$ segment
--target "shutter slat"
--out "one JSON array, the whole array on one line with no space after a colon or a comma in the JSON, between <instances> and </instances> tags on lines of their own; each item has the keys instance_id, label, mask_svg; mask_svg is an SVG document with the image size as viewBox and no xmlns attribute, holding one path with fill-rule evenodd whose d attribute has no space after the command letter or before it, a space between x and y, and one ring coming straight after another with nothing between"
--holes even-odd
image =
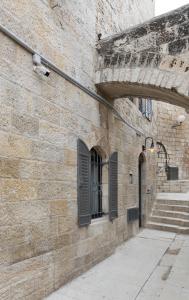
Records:
<instances>
[{"instance_id":1,"label":"shutter slat","mask_svg":"<svg viewBox=\"0 0 189 300\"><path fill-rule=\"evenodd\" d=\"M118 217L118 154L119 153L115 152L110 156L109 163L109 216L111 221Z\"/></svg>"},{"instance_id":2,"label":"shutter slat","mask_svg":"<svg viewBox=\"0 0 189 300\"><path fill-rule=\"evenodd\" d=\"M77 197L78 201L78 222L80 227L89 225L91 222L91 216L90 195L90 153L87 147L83 141L79 139L78 142L77 146L78 158L78 173L77 171L78 181L77 179L78 185Z\"/></svg>"}]
</instances>

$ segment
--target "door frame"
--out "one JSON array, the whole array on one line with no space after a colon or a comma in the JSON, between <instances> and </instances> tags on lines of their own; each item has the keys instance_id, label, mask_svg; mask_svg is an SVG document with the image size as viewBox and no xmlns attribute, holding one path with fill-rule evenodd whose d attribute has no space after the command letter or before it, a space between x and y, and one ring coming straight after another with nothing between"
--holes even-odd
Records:
<instances>
[{"instance_id":1,"label":"door frame","mask_svg":"<svg viewBox=\"0 0 189 300\"><path fill-rule=\"evenodd\" d=\"M142 152L141 152L138 159L138 195L139 213L139 228L141 228L144 224L143 225L144 221L143 218L145 199L144 189L146 181L146 158L144 153Z\"/></svg>"}]
</instances>

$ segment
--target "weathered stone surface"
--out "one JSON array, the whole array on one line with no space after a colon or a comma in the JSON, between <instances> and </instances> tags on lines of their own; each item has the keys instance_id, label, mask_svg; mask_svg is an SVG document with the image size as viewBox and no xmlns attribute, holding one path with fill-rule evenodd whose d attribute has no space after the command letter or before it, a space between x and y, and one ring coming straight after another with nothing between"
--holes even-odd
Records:
<instances>
[{"instance_id":1,"label":"weathered stone surface","mask_svg":"<svg viewBox=\"0 0 189 300\"><path fill-rule=\"evenodd\" d=\"M32 143L31 148L31 155L32 159L37 160L44 161L57 162L61 162L65 159L64 158L63 148L57 147L50 143L41 141L35 141L35 139Z\"/></svg>"},{"instance_id":2,"label":"weathered stone surface","mask_svg":"<svg viewBox=\"0 0 189 300\"><path fill-rule=\"evenodd\" d=\"M4 157L21 158L28 158L32 155L30 154L31 148L31 140L28 139L22 136L17 135L13 134L6 133L2 131L0 133L0 141L1 139L0 148L0 156Z\"/></svg>"},{"instance_id":3,"label":"weathered stone surface","mask_svg":"<svg viewBox=\"0 0 189 300\"><path fill-rule=\"evenodd\" d=\"M1 182L0 191L1 189L1 200L4 201L20 201L32 199L36 199L37 197L37 188L38 184L36 181L26 180L14 179L8 178L10 179L2 179Z\"/></svg>"},{"instance_id":4,"label":"weathered stone surface","mask_svg":"<svg viewBox=\"0 0 189 300\"><path fill-rule=\"evenodd\" d=\"M0 119L0 274L0 299L13 299L22 298L30 300L42 299L55 289L88 269L112 253L116 246L138 231L137 222L128 226L126 214L129 207L138 206L138 157L142 150L144 138L121 122L108 110L82 91L53 72L48 79L34 73L31 55L4 35L0 33L0 104L1 108ZM139 1L128 0L96 1L61 1L34 0L29 2L25 0L8 2L1 0L1 21L4 25L70 75L94 91L94 72L96 60L94 51L98 33L102 33L102 38L121 31L148 19L154 13L154 1L149 0ZM95 221L87 228L78 228L77 187L77 138L82 138L89 148L96 147L102 156L103 162L107 162L111 153L118 150L119 159L119 204L119 218L112 223L105 217ZM174 18L170 18L166 26L172 28L166 32L165 36L158 35L154 24L153 32L149 33L149 25L135 28L128 38L123 35L122 51L127 45L129 52L125 62L134 65L140 59L141 67L146 60L148 66L152 64L160 65L161 57L151 55L146 59L146 43L153 42L148 51L161 51L162 43L166 42L170 44L174 35ZM115 101L115 107L126 120L144 131L144 136L157 135L157 103L153 104L154 117L150 123L138 109L138 99ZM155 176L156 162L154 156L148 153L145 167L149 170L145 182L155 191ZM151 82L162 81L161 73L167 65L162 63L160 73L139 73L130 68L132 82L150 77ZM108 170L103 183L103 201L108 202ZM150 206L153 201L153 192L145 197L145 209L150 211ZM142 47L141 56L132 56L132 47ZM129 74L117 72L118 77L123 79ZM114 61L122 65L122 59L115 55ZM133 184L128 180L131 171L133 175ZM180 20L180 25L187 20L187 13L184 19ZM105 74L112 78L116 73ZM160 46L154 40L158 36ZM187 68L187 65L182 65L182 71ZM173 65L171 74L177 66ZM107 56L106 65L110 63ZM120 40L116 40L118 47ZM175 150L173 158L177 155Z\"/></svg>"},{"instance_id":5,"label":"weathered stone surface","mask_svg":"<svg viewBox=\"0 0 189 300\"><path fill-rule=\"evenodd\" d=\"M16 132L23 134L25 134L33 136L37 136L39 133L39 120L30 116L18 114L13 113L12 116L12 127L15 128Z\"/></svg>"},{"instance_id":6,"label":"weathered stone surface","mask_svg":"<svg viewBox=\"0 0 189 300\"><path fill-rule=\"evenodd\" d=\"M187 5L165 15L157 17L149 21L120 33L99 41L97 48L99 56L98 59L96 85L99 91L111 100L131 96L152 97L152 98L174 104L188 109L189 105L189 82L184 72L182 80L179 84L171 75L173 64L169 65L163 75L163 79L161 82L153 80L153 86L150 80L152 75L161 69L162 61L169 60L169 55L174 55L174 61L180 60L180 54L185 53L185 60L183 57L183 64L188 63L187 54L188 56L188 18L186 14L189 10L189 6ZM175 75L180 76L182 68L174 68ZM143 79L140 74L144 72L144 68L147 75ZM124 75L124 68L127 75L120 77L120 73ZM175 23L171 22L175 16ZM188 69L186 66L186 73ZM150 67L151 72L148 71ZM158 95L158 89L160 93Z\"/></svg>"},{"instance_id":7,"label":"weathered stone surface","mask_svg":"<svg viewBox=\"0 0 189 300\"><path fill-rule=\"evenodd\" d=\"M60 123L60 117L61 109L53 104L49 102L39 98L35 98L34 101L34 112L37 117L48 121L59 125Z\"/></svg>"}]
</instances>

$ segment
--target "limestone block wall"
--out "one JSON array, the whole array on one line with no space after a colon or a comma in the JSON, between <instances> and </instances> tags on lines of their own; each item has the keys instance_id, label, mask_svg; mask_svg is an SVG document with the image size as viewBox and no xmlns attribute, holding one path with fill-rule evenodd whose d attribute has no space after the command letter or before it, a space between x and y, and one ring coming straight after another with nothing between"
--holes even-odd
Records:
<instances>
[{"instance_id":1,"label":"limestone block wall","mask_svg":"<svg viewBox=\"0 0 189 300\"><path fill-rule=\"evenodd\" d=\"M189 122L188 115L185 110L169 104L159 103L157 107L158 112L157 125L157 136L160 142L164 144L167 150L169 158L169 163L171 166L175 166L179 168L179 179L181 180L189 178L189 153L188 149L189 143ZM161 191L162 185L166 180L166 174L164 169L165 161L162 156L158 161L159 172L158 173L158 181L157 185L159 190ZM176 120L179 115L185 115L186 119L182 125L174 128L172 126L176 124Z\"/></svg>"},{"instance_id":2,"label":"limestone block wall","mask_svg":"<svg viewBox=\"0 0 189 300\"><path fill-rule=\"evenodd\" d=\"M97 32L102 34L101 38L107 37L114 33L118 33L124 30L129 27L136 25L145 21L153 17L155 8L155 0L143 0L142 2L137 0L131 0L123 1L125 0L115 1L109 1L97 0Z\"/></svg>"},{"instance_id":3,"label":"limestone block wall","mask_svg":"<svg viewBox=\"0 0 189 300\"><path fill-rule=\"evenodd\" d=\"M48 79L33 72L32 56L4 35L0 33L0 146L0 286L0 299L41 299L73 278L112 253L116 246L138 231L138 223L127 226L127 208L138 205L138 158L145 140L114 117L110 111L53 72ZM99 1L61 1L33 0L9 1L1 0L1 23L15 33L29 44L51 60L66 72L85 85L94 90L95 47L97 31L97 13L102 25L109 22L109 32L117 32L124 23L119 24L122 11L121 6L125 1L107 1L107 6L115 8L111 11L115 24L117 18L117 24L113 29L110 21L105 22L99 11ZM107 160L111 152L118 150L119 159L119 217L112 223L106 218L95 221L87 228L79 228L77 222L77 138L82 138L89 147L100 146L103 150ZM143 130L147 136L156 130L154 121L151 123L144 119L136 106L129 101L117 102L117 109L134 124ZM147 157L148 169L147 185L155 187L155 166L153 157ZM135 23L142 18L148 18L147 14L142 12L139 5ZM129 172L133 173L133 184L129 183ZM147 201L152 202L152 193L147 196ZM125 19L125 26L129 25Z\"/></svg>"},{"instance_id":4,"label":"limestone block wall","mask_svg":"<svg viewBox=\"0 0 189 300\"><path fill-rule=\"evenodd\" d=\"M139 110L137 100L133 103L127 99L116 99L115 102L115 106L122 116L132 124L132 125L142 129L144 136L138 136L133 132L125 128L125 125L119 123L120 129L120 137L116 137L122 145L122 152L123 158L121 167L123 170L124 178L123 183L124 193L124 197L127 207L132 207L138 205L138 159L145 141L145 137L152 136L156 139L157 133L157 107L158 103L155 101L153 101L153 116L151 122L145 118ZM151 153L146 150L145 157L146 155L145 172L146 174L144 179L146 188L144 188L143 203L144 201L143 213L145 214L145 218L144 225L148 218L153 201L155 199L156 187L156 167L157 169L156 153ZM132 186L129 182L129 175L130 170L133 175L133 183ZM115 126L115 133L117 130L117 126ZM117 143L116 138L113 142Z\"/></svg>"}]
</instances>

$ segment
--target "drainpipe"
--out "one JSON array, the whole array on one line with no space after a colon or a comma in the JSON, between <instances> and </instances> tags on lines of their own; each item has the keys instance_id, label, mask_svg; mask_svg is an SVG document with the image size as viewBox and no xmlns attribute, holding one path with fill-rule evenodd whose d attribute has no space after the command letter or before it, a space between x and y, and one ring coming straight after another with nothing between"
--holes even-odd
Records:
<instances>
[{"instance_id":1,"label":"drainpipe","mask_svg":"<svg viewBox=\"0 0 189 300\"><path fill-rule=\"evenodd\" d=\"M17 36L2 25L0 23L0 31L10 38L15 42L26 50L31 54L33 55L38 54L41 58L41 63L46 66L66 80L70 82L72 84L80 89L94 99L108 108L112 110L112 111L116 117L130 128L132 129L139 135L145 136L145 134L130 124L125 120L122 117L116 109L104 98L87 88L71 77L65 73L49 60L30 47L28 44L21 39L17 37Z\"/></svg>"}]
</instances>

